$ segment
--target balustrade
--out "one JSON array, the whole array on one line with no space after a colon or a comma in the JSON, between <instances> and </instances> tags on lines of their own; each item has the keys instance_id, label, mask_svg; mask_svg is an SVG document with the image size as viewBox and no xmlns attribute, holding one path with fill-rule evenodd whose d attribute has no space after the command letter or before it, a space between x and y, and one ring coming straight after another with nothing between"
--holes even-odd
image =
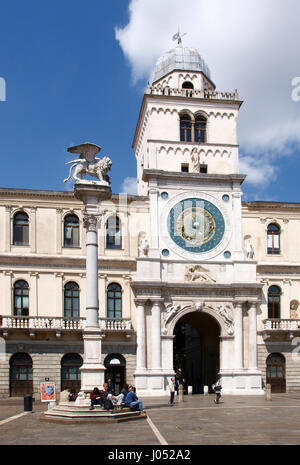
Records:
<instances>
[{"instance_id":1,"label":"balustrade","mask_svg":"<svg viewBox=\"0 0 300 465\"><path fill-rule=\"evenodd\" d=\"M82 318L75 319L59 317L31 317L9 316L2 316L0 320L0 329L40 329L45 330L49 329L58 330L83 330L85 326L86 320ZM99 318L99 324L101 329L107 331L128 331L132 330L131 319L119 319Z\"/></svg>"},{"instance_id":2,"label":"balustrade","mask_svg":"<svg viewBox=\"0 0 300 465\"><path fill-rule=\"evenodd\" d=\"M214 100L239 100L238 91L232 92L226 92L210 90L182 89L176 88L172 88L167 86L163 87L158 85L159 86L148 86L146 90L146 94L161 95L174 96L178 96L196 98L200 98Z\"/></svg>"},{"instance_id":3,"label":"balustrade","mask_svg":"<svg viewBox=\"0 0 300 465\"><path fill-rule=\"evenodd\" d=\"M263 321L264 325L264 330L272 331L273 330L282 330L291 331L300 330L300 319L268 319Z\"/></svg>"}]
</instances>

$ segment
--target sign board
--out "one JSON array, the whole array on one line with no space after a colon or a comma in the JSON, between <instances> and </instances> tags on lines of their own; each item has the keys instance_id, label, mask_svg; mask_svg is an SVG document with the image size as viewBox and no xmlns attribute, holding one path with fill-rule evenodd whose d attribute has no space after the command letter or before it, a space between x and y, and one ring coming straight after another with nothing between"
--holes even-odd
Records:
<instances>
[{"instance_id":1,"label":"sign board","mask_svg":"<svg viewBox=\"0 0 300 465\"><path fill-rule=\"evenodd\" d=\"M53 382L42 382L40 384L41 402L47 402L56 401L55 383Z\"/></svg>"}]
</instances>

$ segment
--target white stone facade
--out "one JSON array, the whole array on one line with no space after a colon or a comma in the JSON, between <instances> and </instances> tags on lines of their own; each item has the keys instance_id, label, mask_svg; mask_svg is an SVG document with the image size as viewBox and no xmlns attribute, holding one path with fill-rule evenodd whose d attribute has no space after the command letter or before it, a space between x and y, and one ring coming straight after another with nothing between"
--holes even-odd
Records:
<instances>
[{"instance_id":1,"label":"white stone facade","mask_svg":"<svg viewBox=\"0 0 300 465\"><path fill-rule=\"evenodd\" d=\"M0 238L0 335L5 351L0 360L0 393L2 397L13 395L12 387L12 357L16 354L28 354L32 361L32 390L37 393L40 381L49 378L55 381L59 392L63 385L62 359L66 354L77 354L87 359L88 338L97 339L96 363L108 370L113 368L104 365L109 358L122 362L122 382L135 384L139 395L168 395L168 380L174 373L174 341L177 324L184 322L197 328L196 337L202 352L189 360L190 365L200 360L202 365L195 368L200 384L206 384L219 373L222 379L224 394L263 394L263 384L271 381L266 376L267 357L272 354L279 360L284 360L281 373L287 391L300 389L300 362L297 358L300 329L299 289L300 277L300 251L295 247L300 231L300 205L274 202L242 202L241 187L247 173L239 174L238 162L237 118L241 103L236 92L219 92L203 71L175 69L147 87L142 104L133 145L136 154L138 173L138 196L113 195L111 199L101 201L101 222L93 239L98 247L98 269L94 278L98 286L98 307L94 284L88 293L86 270L87 242L84 224L85 206L73 193L2 188L0 192L0 221L3 233ZM219 241L215 246L196 253L172 238L169 217L178 204L190 199L198 199L215 207L223 221ZM68 317L65 290L68 283L76 284L76 316ZM97 325L97 335L86 333L91 321L86 321L87 294L93 297L91 307L98 308L92 323ZM66 220L70 215L77 218L76 240L72 245L66 244ZM28 314L17 314L16 282L28 283L21 304L28 309ZM119 236L113 245L106 242L111 217L118 217ZM15 221L18 214L24 214L27 229L19 242L15 241L16 229ZM186 114L191 126L190 140L183 140L181 116ZM200 116L205 119L205 137L198 141L194 131ZM117 285L119 291L112 295L122 304L108 302L110 285ZM270 225L278 227L276 238L267 231ZM208 368L210 357L214 357L215 370ZM271 286L279 292L275 297L269 294ZM112 317L110 305L115 305L116 314ZM21 364L17 376L23 377ZM183 220L182 230L187 227Z\"/></svg>"}]
</instances>

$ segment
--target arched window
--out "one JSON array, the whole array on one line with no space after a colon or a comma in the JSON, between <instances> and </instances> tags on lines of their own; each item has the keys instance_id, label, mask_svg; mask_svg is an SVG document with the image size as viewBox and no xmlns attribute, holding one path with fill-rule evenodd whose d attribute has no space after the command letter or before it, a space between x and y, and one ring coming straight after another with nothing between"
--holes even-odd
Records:
<instances>
[{"instance_id":1,"label":"arched window","mask_svg":"<svg viewBox=\"0 0 300 465\"><path fill-rule=\"evenodd\" d=\"M107 317L110 318L122 318L122 289L120 285L115 283L111 283L107 288Z\"/></svg>"},{"instance_id":2,"label":"arched window","mask_svg":"<svg viewBox=\"0 0 300 465\"><path fill-rule=\"evenodd\" d=\"M187 114L185 113L180 116L180 141L191 142L192 138L192 124L190 116Z\"/></svg>"},{"instance_id":3,"label":"arched window","mask_svg":"<svg viewBox=\"0 0 300 465\"><path fill-rule=\"evenodd\" d=\"M269 225L267 231L267 253L270 254L279 254L280 252L280 228L277 224L273 223Z\"/></svg>"},{"instance_id":4,"label":"arched window","mask_svg":"<svg viewBox=\"0 0 300 465\"><path fill-rule=\"evenodd\" d=\"M277 286L274 285L269 287L268 292L268 318L275 318L279 319L280 317L280 307L281 289Z\"/></svg>"},{"instance_id":5,"label":"arched window","mask_svg":"<svg viewBox=\"0 0 300 465\"><path fill-rule=\"evenodd\" d=\"M121 223L118 217L116 216L112 216L108 218L106 225L106 248L111 249L121 249Z\"/></svg>"},{"instance_id":6,"label":"arched window","mask_svg":"<svg viewBox=\"0 0 300 465\"><path fill-rule=\"evenodd\" d=\"M28 245L29 243L29 220L28 215L24 212L18 212L14 215L13 222L13 245L24 246Z\"/></svg>"},{"instance_id":7,"label":"arched window","mask_svg":"<svg viewBox=\"0 0 300 465\"><path fill-rule=\"evenodd\" d=\"M73 282L69 282L65 284L64 289L64 317L67 318L79 318L79 287L77 283Z\"/></svg>"},{"instance_id":8,"label":"arched window","mask_svg":"<svg viewBox=\"0 0 300 465\"><path fill-rule=\"evenodd\" d=\"M77 216L75 215L67 215L64 220L64 247L79 247L79 220Z\"/></svg>"},{"instance_id":9,"label":"arched window","mask_svg":"<svg viewBox=\"0 0 300 465\"><path fill-rule=\"evenodd\" d=\"M19 280L15 282L13 291L14 295L14 315L17 316L28 316L29 314L29 287L27 282L23 280Z\"/></svg>"},{"instance_id":10,"label":"arched window","mask_svg":"<svg viewBox=\"0 0 300 465\"><path fill-rule=\"evenodd\" d=\"M194 138L195 142L202 143L206 143L206 128L207 122L206 118L202 115L198 115L195 119L194 132Z\"/></svg>"},{"instance_id":11,"label":"arched window","mask_svg":"<svg viewBox=\"0 0 300 465\"><path fill-rule=\"evenodd\" d=\"M184 83L183 81L182 88L185 89L194 89L194 87L193 83L189 81L185 81Z\"/></svg>"}]
</instances>

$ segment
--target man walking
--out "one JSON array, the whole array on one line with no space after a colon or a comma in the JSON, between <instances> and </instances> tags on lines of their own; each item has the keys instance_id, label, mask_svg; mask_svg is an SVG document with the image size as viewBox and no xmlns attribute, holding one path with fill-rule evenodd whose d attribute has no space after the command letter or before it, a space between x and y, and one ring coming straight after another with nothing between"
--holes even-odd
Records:
<instances>
[{"instance_id":1,"label":"man walking","mask_svg":"<svg viewBox=\"0 0 300 465\"><path fill-rule=\"evenodd\" d=\"M172 405L174 404L175 386L175 378L171 378L169 382L170 397L169 404Z\"/></svg>"},{"instance_id":2,"label":"man walking","mask_svg":"<svg viewBox=\"0 0 300 465\"><path fill-rule=\"evenodd\" d=\"M221 397L221 390L222 388L221 383L219 378L218 378L216 383L212 385L212 389L213 389L216 395L216 399L213 401L218 404Z\"/></svg>"}]
</instances>

